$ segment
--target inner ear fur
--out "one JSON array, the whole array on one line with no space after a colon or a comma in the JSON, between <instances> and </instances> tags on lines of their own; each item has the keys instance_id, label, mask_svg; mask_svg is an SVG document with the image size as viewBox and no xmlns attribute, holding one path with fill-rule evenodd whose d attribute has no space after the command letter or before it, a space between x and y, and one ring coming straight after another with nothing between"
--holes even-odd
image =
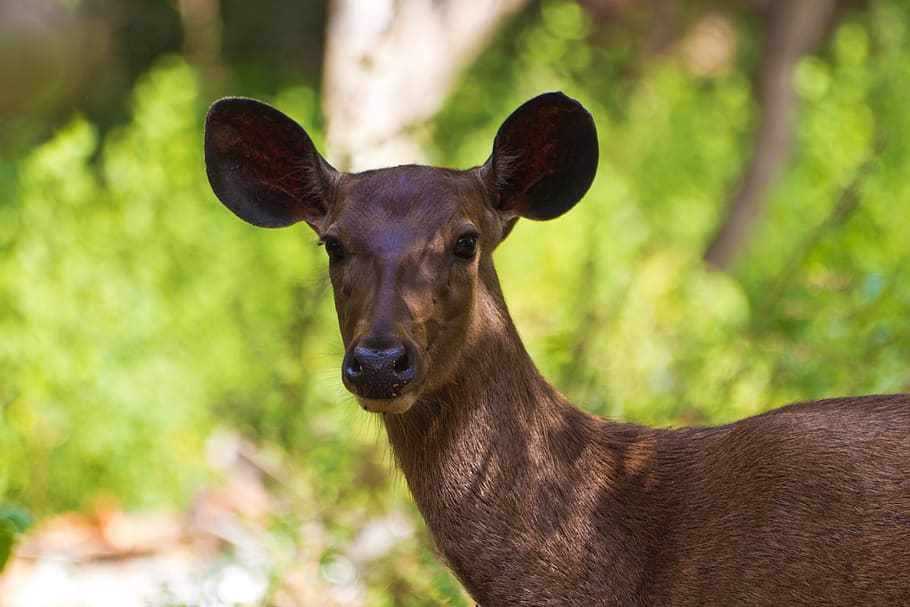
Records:
<instances>
[{"instance_id":1,"label":"inner ear fur","mask_svg":"<svg viewBox=\"0 0 910 607\"><path fill-rule=\"evenodd\" d=\"M498 210L537 220L545 220L555 218L571 209L588 190L595 176L599 154L596 130L592 117L579 102L558 91L540 95L524 103L505 120L495 137L492 155L481 169L492 197L492 204Z\"/></svg>"},{"instance_id":2,"label":"inner ear fur","mask_svg":"<svg viewBox=\"0 0 910 607\"><path fill-rule=\"evenodd\" d=\"M206 118L204 144L206 170L211 187L221 202L242 219L254 225L264 227L281 227L305 220L314 228L326 214L335 171L319 154L306 131L293 120L278 110L264 103L251 99L234 97L222 99L213 104Z\"/></svg>"}]
</instances>

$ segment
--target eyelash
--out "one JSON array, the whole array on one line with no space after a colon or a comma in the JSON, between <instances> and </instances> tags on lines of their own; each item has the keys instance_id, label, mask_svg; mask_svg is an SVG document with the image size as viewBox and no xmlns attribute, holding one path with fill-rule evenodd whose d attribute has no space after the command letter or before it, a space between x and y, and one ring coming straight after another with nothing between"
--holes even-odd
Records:
<instances>
[{"instance_id":1,"label":"eyelash","mask_svg":"<svg viewBox=\"0 0 910 607\"><path fill-rule=\"evenodd\" d=\"M326 252L329 258L330 262L335 263L342 261L344 259L345 253L344 249L339 240L331 236L327 236L320 241L320 245L325 247Z\"/></svg>"}]
</instances>

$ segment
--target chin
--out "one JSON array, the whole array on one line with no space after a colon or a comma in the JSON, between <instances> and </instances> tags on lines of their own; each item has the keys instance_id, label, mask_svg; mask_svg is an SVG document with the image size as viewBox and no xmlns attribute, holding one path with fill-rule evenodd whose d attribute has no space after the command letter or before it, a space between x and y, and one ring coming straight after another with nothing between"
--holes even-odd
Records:
<instances>
[{"instance_id":1,"label":"chin","mask_svg":"<svg viewBox=\"0 0 910 607\"><path fill-rule=\"evenodd\" d=\"M417 399L416 395L408 393L397 397L386 399L375 399L356 396L357 400L364 410L376 413L391 414L402 414L406 412L413 406Z\"/></svg>"}]
</instances>

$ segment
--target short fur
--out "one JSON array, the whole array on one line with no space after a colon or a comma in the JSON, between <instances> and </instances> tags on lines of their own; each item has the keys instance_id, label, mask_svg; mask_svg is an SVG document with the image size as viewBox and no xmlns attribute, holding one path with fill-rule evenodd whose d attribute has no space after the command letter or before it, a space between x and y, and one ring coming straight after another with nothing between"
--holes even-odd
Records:
<instances>
[{"instance_id":1,"label":"short fur","mask_svg":"<svg viewBox=\"0 0 910 607\"><path fill-rule=\"evenodd\" d=\"M518 217L549 219L568 211L588 189L597 163L597 136L587 111L565 95L550 93L528 101L503 123L487 163L468 172L408 165L351 175L337 173L321 158L302 129L272 108L247 100L223 100L212 107L206 133L206 161L213 190L228 207L252 224L279 226L303 220L336 246L330 269L341 334L346 347L344 381L364 408L381 413L393 451L441 555L482 607L568 606L910 606L910 395L867 396L800 403L717 428L654 429L597 418L574 407L541 377L523 346L508 313L491 257ZM367 391L348 372L353 348L367 349L376 380ZM476 239L476 253L464 255L463 239Z\"/></svg>"}]
</instances>

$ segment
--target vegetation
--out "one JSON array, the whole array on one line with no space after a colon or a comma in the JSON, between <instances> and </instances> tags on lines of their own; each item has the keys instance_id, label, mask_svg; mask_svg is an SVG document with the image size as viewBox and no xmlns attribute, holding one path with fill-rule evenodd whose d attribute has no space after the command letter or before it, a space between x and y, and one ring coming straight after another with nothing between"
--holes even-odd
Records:
<instances>
[{"instance_id":1,"label":"vegetation","mask_svg":"<svg viewBox=\"0 0 910 607\"><path fill-rule=\"evenodd\" d=\"M723 423L796 400L848 394L910 390L910 239L910 112L910 7L898 0L885 0L840 20L821 52L800 62L793 82L801 102L794 156L730 273L710 269L701 258L748 154L757 111L749 80L759 32L743 14L726 16L740 45L729 67L700 74L678 52L643 59L634 46L636 32L599 27L577 3L550 0L530 8L505 29L463 80L430 129L425 148L434 163L468 168L486 160L497 124L521 101L543 90L563 89L593 110L603 151L596 183L576 210L554 222L521 222L497 253L498 268L517 327L546 376L583 408L607 416L658 425ZM214 476L205 458L205 443L215 430L230 429L279 452L293 467L291 508L274 514L277 528L316 519L330 531L327 564L372 516L401 511L418 520L401 481L392 471L379 424L355 407L338 380L342 349L326 280L324 255L309 229L253 230L217 204L206 182L201 155L201 124L211 96L204 92L199 70L177 54L162 57L134 84L127 117L114 128L76 113L47 140L0 154L0 286L0 501L24 508L38 518L63 510L88 508L100 495L113 495L132 508L153 508L185 503ZM436 564L424 534L405 541L365 573L370 605L466 604L455 581ZM320 141L323 128L317 88L290 82L263 96L299 121ZM25 521L20 512L0 516L0 558Z\"/></svg>"},{"instance_id":2,"label":"vegetation","mask_svg":"<svg viewBox=\"0 0 910 607\"><path fill-rule=\"evenodd\" d=\"M17 536L27 530L31 523L31 519L29 515L20 509L8 508L0 509L0 569L1 571L10 558L13 543Z\"/></svg>"}]
</instances>

